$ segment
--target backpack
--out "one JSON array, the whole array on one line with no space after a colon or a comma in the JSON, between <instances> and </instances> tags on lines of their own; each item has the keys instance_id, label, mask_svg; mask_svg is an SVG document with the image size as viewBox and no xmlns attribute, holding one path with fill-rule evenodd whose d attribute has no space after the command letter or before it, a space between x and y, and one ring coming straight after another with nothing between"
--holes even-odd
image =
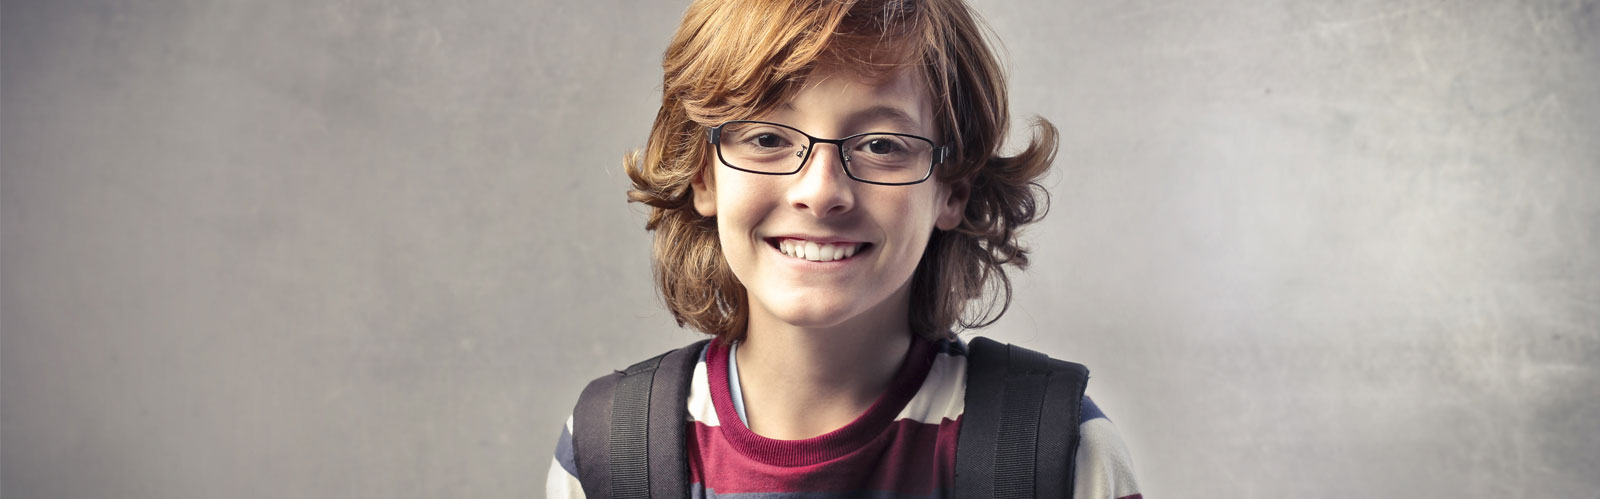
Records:
<instances>
[{"instance_id":1,"label":"backpack","mask_svg":"<svg viewBox=\"0 0 1600 499\"><path fill-rule=\"evenodd\" d=\"M964 412L958 434L953 498L1066 498L1072 495L1075 454L1081 437L1079 423L1088 370L1079 364L1054 359L1031 350L976 336L967 346L967 382ZM573 448L579 479L588 498L688 498L690 492L686 450L687 397L694 368L706 339L596 379L585 388L574 411Z\"/></svg>"}]
</instances>

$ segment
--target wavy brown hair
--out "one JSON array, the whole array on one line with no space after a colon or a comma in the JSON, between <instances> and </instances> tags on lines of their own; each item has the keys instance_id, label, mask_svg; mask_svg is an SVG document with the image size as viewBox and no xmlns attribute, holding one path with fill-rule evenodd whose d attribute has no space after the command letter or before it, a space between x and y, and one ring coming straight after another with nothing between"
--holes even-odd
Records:
<instances>
[{"instance_id":1,"label":"wavy brown hair","mask_svg":"<svg viewBox=\"0 0 1600 499\"><path fill-rule=\"evenodd\" d=\"M793 97L810 72L824 66L846 68L869 80L906 68L918 68L932 98L939 134L954 145L955 156L937 169L938 182L970 184L970 195L960 226L950 231L935 230L912 279L909 323L913 331L928 338L945 337L960 329L990 325L1008 309L1013 291L1003 265L1027 268L1029 251L1018 242L1019 229L1045 215L1049 194L1037 183L1051 165L1057 146L1057 131L1047 120L1036 119L1032 141L1018 155L1004 156L998 152L1009 122L1004 75L973 14L961 0L859 0L697 0L690 6L664 56L663 99L645 149L628 154L623 165L633 183L628 199L651 206L646 229L654 232L653 271L662 296L678 323L729 340L743 338L749 313L745 289L723 258L714 218L703 217L694 209L691 183L710 163L705 128L725 121L760 116Z\"/></svg>"}]
</instances>

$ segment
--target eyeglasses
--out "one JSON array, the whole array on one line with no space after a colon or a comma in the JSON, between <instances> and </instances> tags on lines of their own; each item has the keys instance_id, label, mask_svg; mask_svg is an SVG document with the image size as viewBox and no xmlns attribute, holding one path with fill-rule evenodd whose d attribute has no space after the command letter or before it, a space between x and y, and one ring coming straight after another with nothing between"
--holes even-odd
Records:
<instances>
[{"instance_id":1,"label":"eyeglasses","mask_svg":"<svg viewBox=\"0 0 1600 499\"><path fill-rule=\"evenodd\" d=\"M920 183L930 178L933 166L946 161L950 146L935 146L931 140L916 135L882 132L872 132L853 135L839 139L824 139L815 137L789 126L770 122L740 120L727 122L707 129L708 140L715 146L719 160L728 167L745 172L768 175L788 175L796 173L805 165L818 142L837 146L844 171L849 177L860 182L882 185L908 185Z\"/></svg>"}]
</instances>

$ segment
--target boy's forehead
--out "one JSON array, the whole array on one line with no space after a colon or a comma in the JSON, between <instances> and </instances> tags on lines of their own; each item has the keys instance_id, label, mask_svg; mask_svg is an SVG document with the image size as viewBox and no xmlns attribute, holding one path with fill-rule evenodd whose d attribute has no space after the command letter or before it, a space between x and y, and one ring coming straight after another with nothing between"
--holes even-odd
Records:
<instances>
[{"instance_id":1,"label":"boy's forehead","mask_svg":"<svg viewBox=\"0 0 1600 499\"><path fill-rule=\"evenodd\" d=\"M920 73L909 67L905 67L889 71L876 71L870 72L837 65L828 65L809 72L802 80L801 92L812 89L837 92L854 92L870 94L880 98L890 98L905 95L915 97L922 89Z\"/></svg>"},{"instance_id":2,"label":"boy's forehead","mask_svg":"<svg viewBox=\"0 0 1600 499\"><path fill-rule=\"evenodd\" d=\"M844 112L850 114L895 121L909 121L908 125L923 127L931 125L932 104L930 95L920 73L909 67L874 75L839 67L825 67L812 72L803 79L799 90L777 109L778 114Z\"/></svg>"}]
</instances>

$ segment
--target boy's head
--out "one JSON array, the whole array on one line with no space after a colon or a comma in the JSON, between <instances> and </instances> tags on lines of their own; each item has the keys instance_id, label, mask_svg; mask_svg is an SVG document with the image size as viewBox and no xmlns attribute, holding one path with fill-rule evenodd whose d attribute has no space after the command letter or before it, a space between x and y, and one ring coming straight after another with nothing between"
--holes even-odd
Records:
<instances>
[{"instance_id":1,"label":"boy's head","mask_svg":"<svg viewBox=\"0 0 1600 499\"><path fill-rule=\"evenodd\" d=\"M655 232L655 274L665 300L679 322L726 339L742 338L753 315L805 326L827 326L855 315L903 314L912 331L929 338L948 336L953 328L987 325L1003 313L1011 292L1002 264L1027 265L1026 251L1016 243L1016 229L1036 219L1043 191L1034 183L1049 167L1055 148L1055 129L1041 119L1036 140L1020 154L1008 158L996 154L1008 122L1003 76L971 13L961 1L747 1L695 1L665 54L663 100L643 155L631 155L625 165L634 185L628 196L652 207L647 228ZM977 314L966 314L966 306L988 289L996 291Z\"/></svg>"}]
</instances>

